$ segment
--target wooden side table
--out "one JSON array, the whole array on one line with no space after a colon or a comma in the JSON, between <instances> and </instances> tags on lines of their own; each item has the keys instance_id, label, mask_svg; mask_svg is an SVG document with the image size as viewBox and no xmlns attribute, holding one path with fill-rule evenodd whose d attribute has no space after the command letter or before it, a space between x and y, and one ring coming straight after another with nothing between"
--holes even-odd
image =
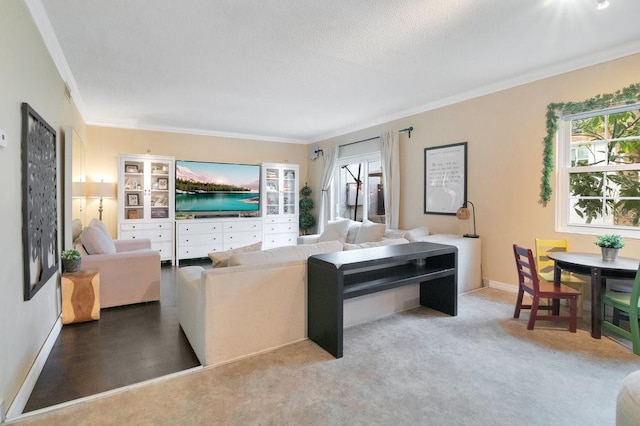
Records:
<instances>
[{"instance_id":1,"label":"wooden side table","mask_svg":"<svg viewBox=\"0 0 640 426\"><path fill-rule=\"evenodd\" d=\"M98 269L91 269L68 273L63 273L61 281L62 301L62 323L66 324L96 320L100 319L100 278Z\"/></svg>"}]
</instances>

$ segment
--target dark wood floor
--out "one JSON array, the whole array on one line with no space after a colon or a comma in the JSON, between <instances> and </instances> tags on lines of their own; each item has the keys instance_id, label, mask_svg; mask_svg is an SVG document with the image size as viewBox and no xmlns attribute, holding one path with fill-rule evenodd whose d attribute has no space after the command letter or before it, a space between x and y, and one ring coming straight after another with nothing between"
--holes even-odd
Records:
<instances>
[{"instance_id":1,"label":"dark wood floor","mask_svg":"<svg viewBox=\"0 0 640 426\"><path fill-rule=\"evenodd\" d=\"M176 282L176 268L165 264L162 268L161 301L113 308L102 309L99 321L65 325L57 339L24 410L28 412L140 382L195 367L200 364L178 323L175 286Z\"/></svg>"}]
</instances>

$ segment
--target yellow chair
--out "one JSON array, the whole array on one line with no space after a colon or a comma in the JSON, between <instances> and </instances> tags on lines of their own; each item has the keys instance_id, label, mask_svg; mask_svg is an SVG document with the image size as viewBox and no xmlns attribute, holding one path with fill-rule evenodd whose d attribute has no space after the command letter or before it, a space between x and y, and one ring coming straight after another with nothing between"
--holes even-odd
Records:
<instances>
[{"instance_id":1,"label":"yellow chair","mask_svg":"<svg viewBox=\"0 0 640 426\"><path fill-rule=\"evenodd\" d=\"M536 260L539 277L550 282L554 282L554 261L548 257L547 253L554 252L565 252L569 250L569 245L567 239L541 239L535 238ZM578 317L582 317L583 305L583 298L582 294L585 281L578 276L568 272L563 271L561 277L561 283L582 292L578 299Z\"/></svg>"},{"instance_id":2,"label":"yellow chair","mask_svg":"<svg viewBox=\"0 0 640 426\"><path fill-rule=\"evenodd\" d=\"M602 328L616 333L632 341L633 354L640 355L640 329L639 320L640 272L640 267L636 274L631 293L623 293L611 291L607 291L602 298L601 310L602 320ZM607 305L613 307L615 312L616 310L625 313L629 319L629 324L630 332L620 327L615 322L615 317L611 322L605 317Z\"/></svg>"}]
</instances>

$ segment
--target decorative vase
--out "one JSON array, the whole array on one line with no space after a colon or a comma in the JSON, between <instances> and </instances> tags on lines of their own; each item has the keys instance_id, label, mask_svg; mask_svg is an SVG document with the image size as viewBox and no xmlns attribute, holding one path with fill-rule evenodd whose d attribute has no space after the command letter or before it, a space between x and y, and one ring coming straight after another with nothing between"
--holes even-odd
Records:
<instances>
[{"instance_id":1,"label":"decorative vase","mask_svg":"<svg viewBox=\"0 0 640 426\"><path fill-rule=\"evenodd\" d=\"M603 261L608 262L612 262L616 259L618 252L619 249L615 248L611 248L601 247Z\"/></svg>"},{"instance_id":2,"label":"decorative vase","mask_svg":"<svg viewBox=\"0 0 640 426\"><path fill-rule=\"evenodd\" d=\"M81 263L81 259L62 259L63 267L64 272L76 272L80 270Z\"/></svg>"}]
</instances>

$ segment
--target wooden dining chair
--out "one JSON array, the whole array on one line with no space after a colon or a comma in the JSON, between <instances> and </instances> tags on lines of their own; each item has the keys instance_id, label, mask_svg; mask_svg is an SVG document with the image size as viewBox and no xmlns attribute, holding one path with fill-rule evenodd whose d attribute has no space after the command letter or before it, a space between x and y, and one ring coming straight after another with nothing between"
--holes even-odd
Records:
<instances>
[{"instance_id":1,"label":"wooden dining chair","mask_svg":"<svg viewBox=\"0 0 640 426\"><path fill-rule=\"evenodd\" d=\"M541 279L537 271L534 257L531 249L524 248L514 244L513 249L517 268L519 285L516 305L515 307L514 318L519 318L521 309L530 309L530 316L527 327L528 330L534 330L535 320L560 321L569 321L569 331L575 334L577 327L577 299L581 292L572 288L562 284L556 288L553 282ZM538 315L539 310L551 311L552 305L540 305L540 299L565 300L569 300L569 315ZM523 299L524 293L530 294L532 298L532 303L528 305L523 304Z\"/></svg>"},{"instance_id":2,"label":"wooden dining chair","mask_svg":"<svg viewBox=\"0 0 640 426\"><path fill-rule=\"evenodd\" d=\"M601 310L602 328L613 332L625 338L631 340L634 354L640 355L640 332L639 315L640 307L638 306L640 293L640 267L639 267L632 285L631 293L623 293L615 291L606 291L602 297ZM607 306L611 306L614 310L614 315L616 310L627 315L629 319L629 331L619 326L619 322L615 316L609 321L605 315Z\"/></svg>"},{"instance_id":3,"label":"wooden dining chair","mask_svg":"<svg viewBox=\"0 0 640 426\"><path fill-rule=\"evenodd\" d=\"M569 251L569 242L565 239L543 239L535 238L535 245L537 269L540 278L552 282L554 281L554 268L555 264L554 260L548 257L548 253L557 252L565 252ZM563 271L561 275L561 283L582 292L586 281L578 275L569 272ZM578 298L578 317L582 317L583 307L583 299L582 294Z\"/></svg>"}]
</instances>

